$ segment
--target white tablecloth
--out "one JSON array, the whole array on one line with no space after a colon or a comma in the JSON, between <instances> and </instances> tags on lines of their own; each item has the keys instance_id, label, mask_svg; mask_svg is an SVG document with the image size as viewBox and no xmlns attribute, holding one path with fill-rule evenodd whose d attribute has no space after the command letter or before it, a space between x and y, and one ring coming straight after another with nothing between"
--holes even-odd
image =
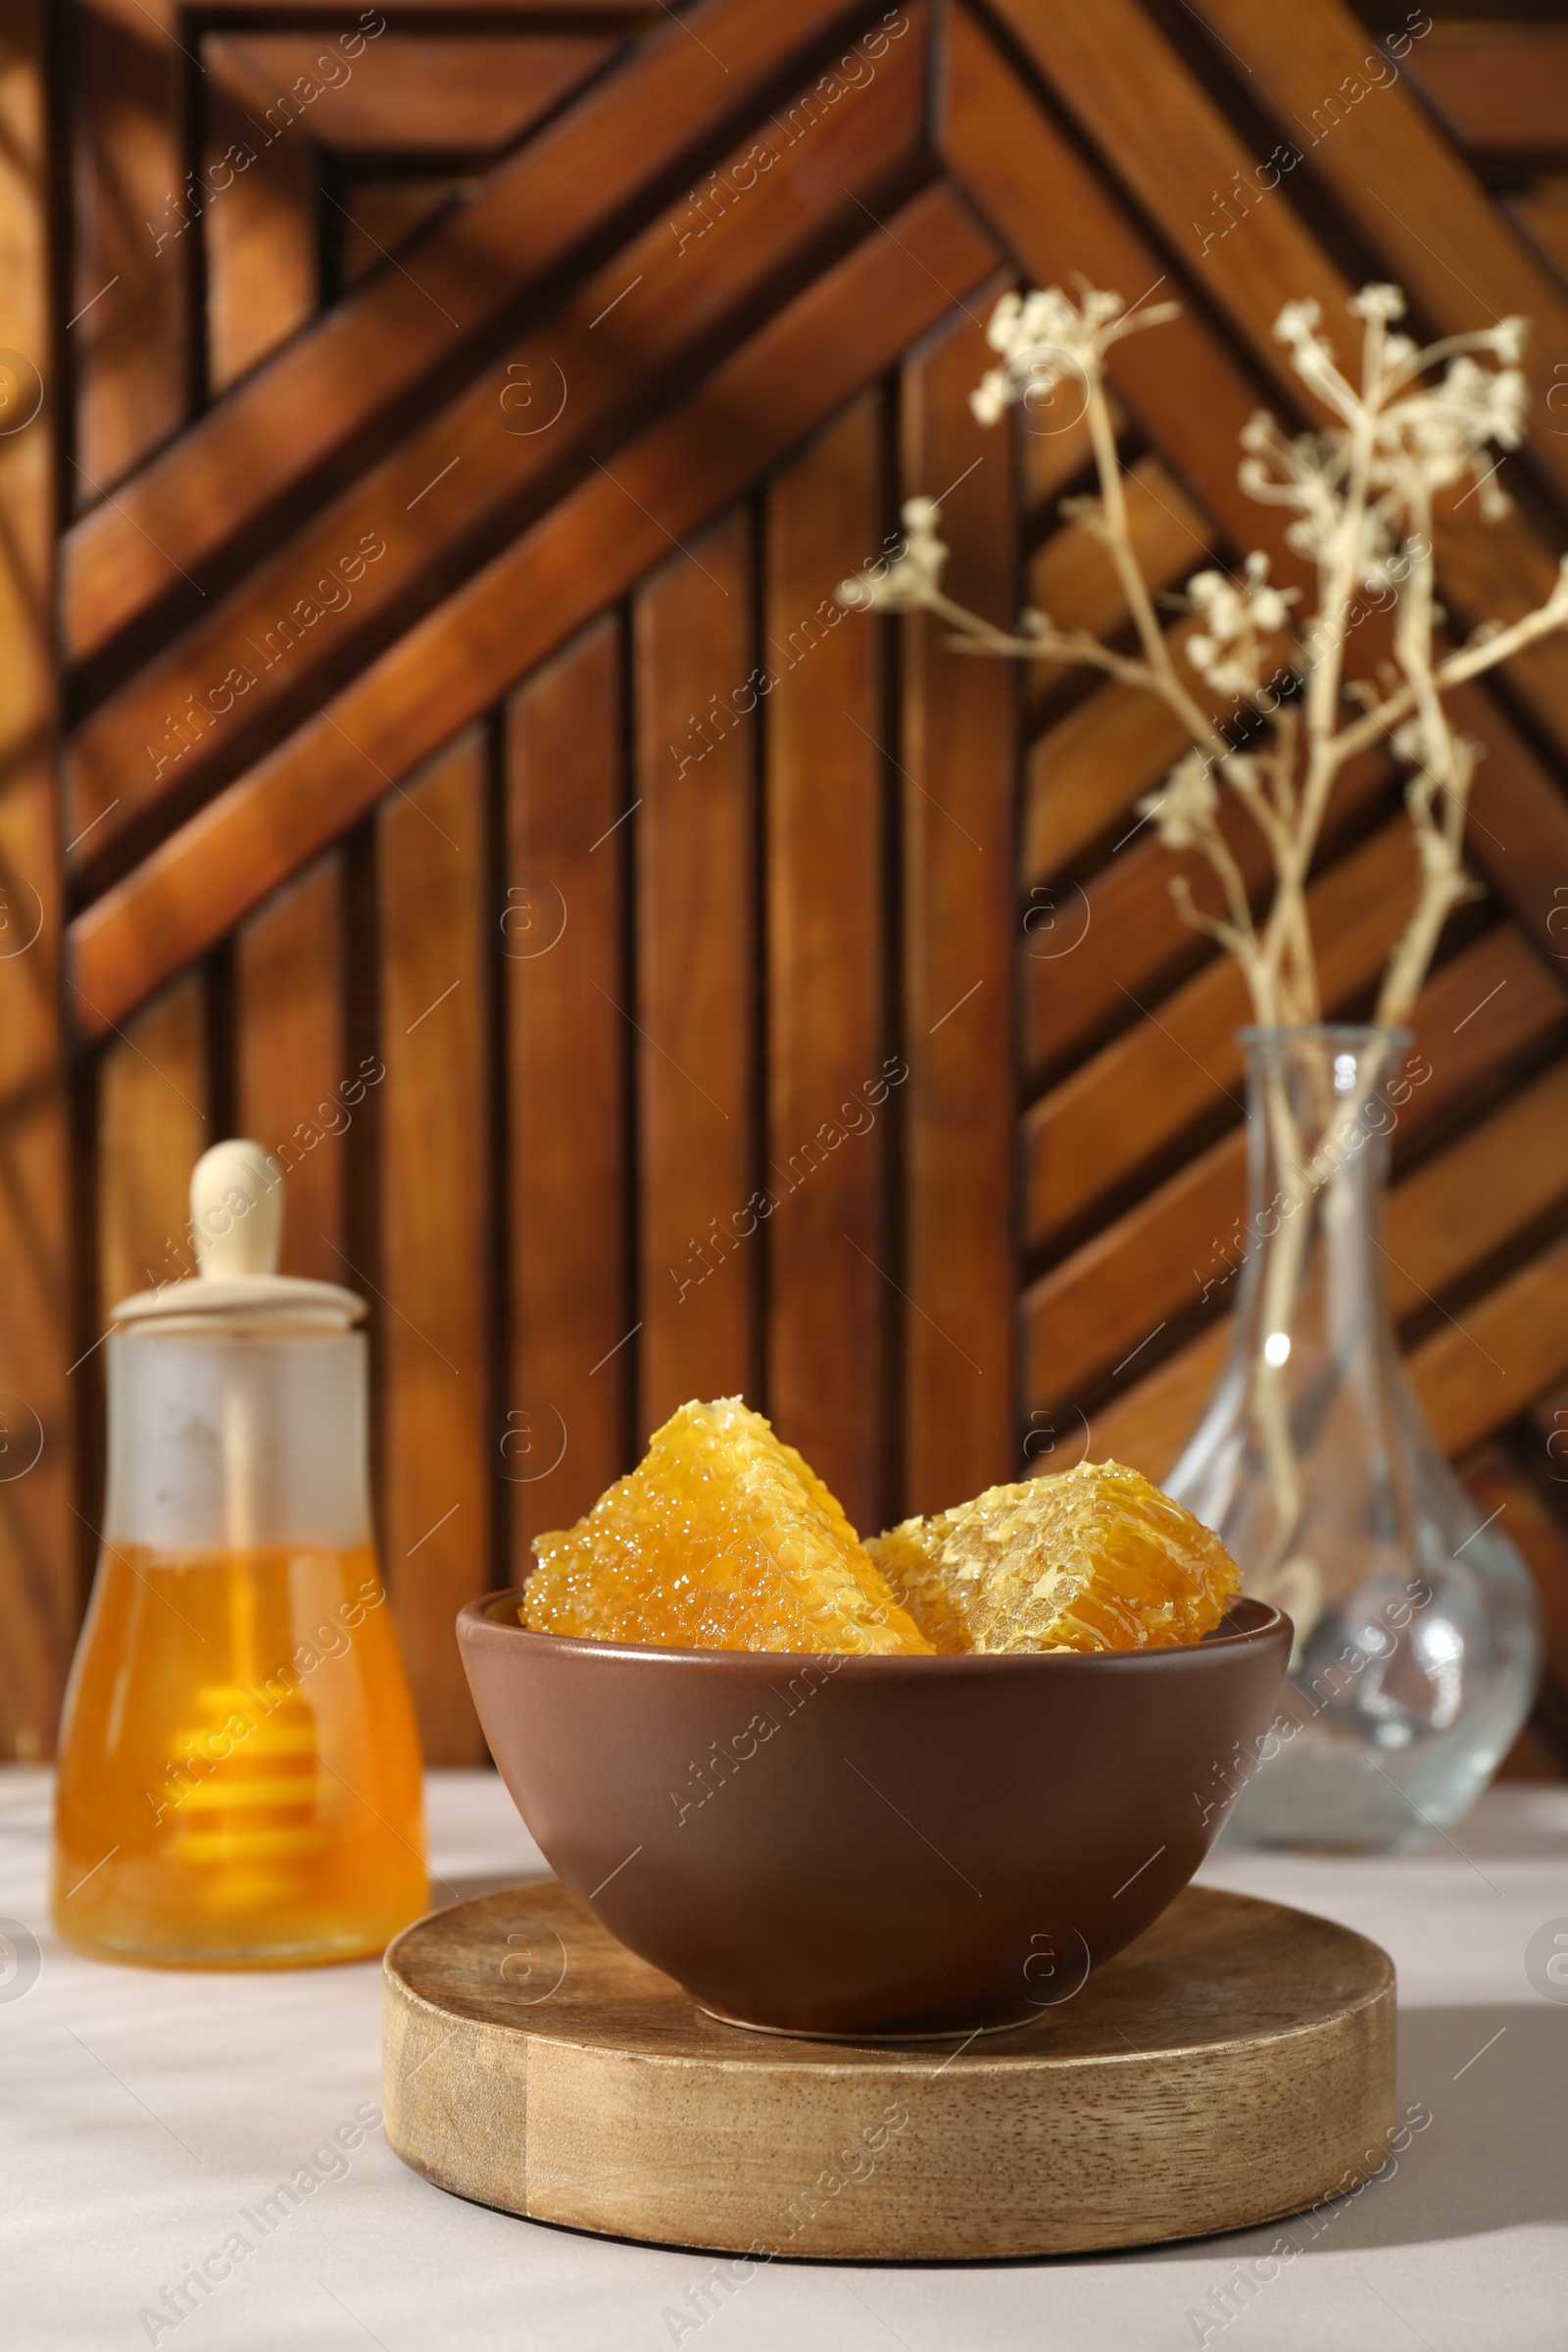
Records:
<instances>
[{"instance_id":1,"label":"white tablecloth","mask_svg":"<svg viewBox=\"0 0 1568 2352\"><path fill-rule=\"evenodd\" d=\"M1339 1917L1381 1942L1396 1961L1401 1996L1399 2097L1432 2113L1389 2179L1307 2221L1128 2255L972 2267L762 2266L695 2328L686 2295L712 2268L700 2257L591 2238L499 2215L448 2196L405 2170L373 2127L357 2145L356 2116L379 2108L379 1974L375 1964L259 1976L175 1974L98 1966L59 1946L45 1915L48 1775L23 1767L0 1773L0 1915L22 1923L42 1948L35 1982L0 1981L1 2343L7 2352L172 2344L180 2352L349 2352L375 2343L388 2352L627 2352L697 2343L703 2352L1104 2352L1223 2344L1224 2352L1564 2352L1568 2332L1568 2009L1535 1989L1524 1957L1533 1933L1568 1912L1568 1790L1518 1787L1493 1791L1454 1835L1416 1857L1362 1863L1221 1853L1207 1881ZM451 1899L542 1873L542 1864L493 1775L434 1774L429 1792L433 1862ZM155 2313L165 2291L209 2255L225 2278L175 2324ZM318 2182L263 2235L255 2209L303 2166ZM1237 2271L1289 2233L1301 2251L1238 2297Z\"/></svg>"}]
</instances>

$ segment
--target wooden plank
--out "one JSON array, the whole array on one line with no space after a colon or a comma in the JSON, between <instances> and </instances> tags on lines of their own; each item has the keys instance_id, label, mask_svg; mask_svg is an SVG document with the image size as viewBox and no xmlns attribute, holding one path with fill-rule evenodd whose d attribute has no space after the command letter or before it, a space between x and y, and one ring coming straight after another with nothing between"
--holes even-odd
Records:
<instances>
[{"instance_id":1,"label":"wooden plank","mask_svg":"<svg viewBox=\"0 0 1568 2352\"><path fill-rule=\"evenodd\" d=\"M1532 321L1531 345L1521 361L1535 396L1525 407L1524 431L1538 462L1563 485L1568 483L1568 450L1544 402L1555 384L1554 357L1568 346L1568 294L1383 58L1381 85L1363 77L1370 48L1365 26L1342 0L1305 0L1292 12L1288 30L1266 0L1199 0L1198 12L1248 69L1250 92L1271 109L1282 132L1299 143L1310 169L1352 209L1362 234L1440 333L1462 333L1510 313ZM1568 92L1568 44L1560 39L1540 51L1538 87L1544 98L1557 60L1559 101ZM1557 145L1568 143L1568 119L1559 102ZM1332 116L1322 101L1330 90L1348 101ZM1418 42L1410 52L1418 76L1427 61Z\"/></svg>"},{"instance_id":2,"label":"wooden plank","mask_svg":"<svg viewBox=\"0 0 1568 2352\"><path fill-rule=\"evenodd\" d=\"M1553 1246L1465 1310L1463 1331L1445 1326L1406 1359L1420 1399L1442 1447L1451 1458L1481 1444L1526 1411L1535 1397L1568 1374L1568 1241ZM1226 1317L1131 1392L1093 1414L1092 1448L1097 1458L1115 1457L1158 1480L1166 1477L1195 1428L1225 1358L1231 1327ZM1502 1370L1494 1372L1480 1357L1483 1349Z\"/></svg>"},{"instance_id":3,"label":"wooden plank","mask_svg":"<svg viewBox=\"0 0 1568 2352\"><path fill-rule=\"evenodd\" d=\"M384 790L632 583L639 573L875 374L957 296L962 296L994 268L996 253L945 187L917 198L796 298L683 406L617 453L612 475L597 472L368 668L353 685L79 917L72 935L77 982L91 1003L82 1015L96 1033L215 938L364 812Z\"/></svg>"},{"instance_id":4,"label":"wooden plank","mask_svg":"<svg viewBox=\"0 0 1568 2352\"><path fill-rule=\"evenodd\" d=\"M63 558L63 632L70 658L84 661L276 505L350 455L388 406L408 399L417 385L654 179L667 173L718 119L769 85L801 48L855 12L850 0L805 21L765 0L712 0L650 39L634 60L489 177L473 198L433 233L416 279L393 270L369 282L149 466L68 539Z\"/></svg>"},{"instance_id":5,"label":"wooden plank","mask_svg":"<svg viewBox=\"0 0 1568 2352\"><path fill-rule=\"evenodd\" d=\"M917 613L904 622L903 794L904 1053L910 1070L904 1109L904 1265L880 1268L904 1293L905 1511L941 1509L1006 1476L1013 1456L1012 1296L1016 1283L1012 1149L1014 1103L1011 952L1013 825L1018 760L1017 699L1009 676L949 650L945 625ZM954 482L943 509L943 534L951 552L944 585L958 601L1004 624L1011 617L1016 504L1006 442L977 426L967 401L987 363L980 301L945 328L904 370L903 475L908 490Z\"/></svg>"},{"instance_id":6,"label":"wooden plank","mask_svg":"<svg viewBox=\"0 0 1568 2352\"><path fill-rule=\"evenodd\" d=\"M1246 1135L1239 1128L1223 1137L1030 1287L1021 1299L1026 1396L1031 1405L1089 1400L1099 1383L1160 1326L1178 1336L1200 1311L1228 1304L1245 1250ZM1388 1280L1392 1312L1404 1319L1549 1208L1568 1184L1560 1170L1562 1135L1568 1128L1568 1070L1561 1064L1394 1189L1390 1213ZM1445 964L1430 979L1416 1010L1416 1050L1431 1070L1399 1112L1398 1149L1536 1052L1564 1027L1568 996L1511 926L1500 926Z\"/></svg>"},{"instance_id":7,"label":"wooden plank","mask_svg":"<svg viewBox=\"0 0 1568 2352\"><path fill-rule=\"evenodd\" d=\"M1127 518L1130 541L1144 575L1152 589L1167 588L1216 559L1214 527L1155 455L1144 455L1125 469ZM1106 639L1127 624L1129 612L1111 558L1103 540L1082 520L1073 519L1047 539L1032 558L1028 569L1028 602L1063 627L1081 627ZM1030 665L1033 683L1039 689L1073 673L1071 665L1044 662Z\"/></svg>"},{"instance_id":8,"label":"wooden plank","mask_svg":"<svg viewBox=\"0 0 1568 2352\"><path fill-rule=\"evenodd\" d=\"M1559 1210L1568 1193L1568 1064L1560 1062L1505 1102L1494 1114L1397 1184L1391 1198L1387 1236L1389 1303L1396 1320L1416 1316L1512 1242ZM1559 1021L1568 1004L1558 1004Z\"/></svg>"},{"instance_id":9,"label":"wooden plank","mask_svg":"<svg viewBox=\"0 0 1568 2352\"><path fill-rule=\"evenodd\" d=\"M49 257L49 118L46 80L47 12L42 0L24 0L9 12L0 74L0 379L6 429L0 436L0 1757L33 1759L48 1753L78 1615L76 1521L71 1508L76 1461L68 1369L74 1356L73 1268L75 1257L61 1010L60 814L54 765L55 702L48 616L53 605L57 405L45 386L54 332Z\"/></svg>"},{"instance_id":10,"label":"wooden plank","mask_svg":"<svg viewBox=\"0 0 1568 2352\"><path fill-rule=\"evenodd\" d=\"M1123 818L1137 832L1137 821L1129 814L1136 800L1157 786L1190 743L1188 730L1163 702L1142 690L1111 683L1092 693L1030 745L1026 762L1019 875L1026 892L1036 884L1072 876L1081 859ZM1202 687L1182 662L1181 673L1190 687Z\"/></svg>"},{"instance_id":11,"label":"wooden plank","mask_svg":"<svg viewBox=\"0 0 1568 2352\"><path fill-rule=\"evenodd\" d=\"M1140 1380L1129 1376L1093 1414L1087 1444L1088 1456L1098 1460L1113 1459L1138 1469L1157 1484L1166 1479L1194 1432L1226 1360L1232 1334L1232 1321L1227 1315L1204 1329L1198 1338ZM1077 1443L1078 1426L1075 1417L1060 1424ZM1038 1463L1042 1470L1052 1467L1049 1453Z\"/></svg>"},{"instance_id":12,"label":"wooden plank","mask_svg":"<svg viewBox=\"0 0 1568 2352\"><path fill-rule=\"evenodd\" d=\"M280 1271L314 1279L343 1283L346 1233L347 1135L373 1074L350 1064L345 1018L346 960L344 880L340 858L329 855L290 885L237 932L234 943L234 1086L238 1129L280 1156L287 1170Z\"/></svg>"},{"instance_id":13,"label":"wooden plank","mask_svg":"<svg viewBox=\"0 0 1568 2352\"><path fill-rule=\"evenodd\" d=\"M438 601L444 587L495 544L507 519L561 467L610 458L617 418L625 428L627 368L656 375L719 335L730 313L759 294L846 210L910 159L919 138L924 61L912 37L891 52L875 81L797 142L687 250L662 217L572 290L546 328L515 345L331 503L86 720L73 738L69 768L73 834L90 829L90 855L101 858L122 832L169 795L188 798L273 739L368 644ZM511 431L519 368L540 401L540 429ZM745 173L751 136L720 165L728 182Z\"/></svg>"},{"instance_id":14,"label":"wooden plank","mask_svg":"<svg viewBox=\"0 0 1568 2352\"><path fill-rule=\"evenodd\" d=\"M452 177L423 177L412 180L367 181L345 186L341 199L344 214L336 220L339 282L351 286L377 268L390 265L397 250L445 206L465 192L465 181Z\"/></svg>"},{"instance_id":15,"label":"wooden plank","mask_svg":"<svg viewBox=\"0 0 1568 2352\"><path fill-rule=\"evenodd\" d=\"M519 687L508 706L504 952L508 1059L510 1337L501 1442L514 1578L520 1583L532 1564L531 1537L572 1523L630 1463L635 1343L621 1346L636 1319L630 1277L629 1067L634 1034L616 1006L630 1002L625 940L628 801L622 753L621 638L617 620L607 616Z\"/></svg>"},{"instance_id":16,"label":"wooden plank","mask_svg":"<svg viewBox=\"0 0 1568 2352\"><path fill-rule=\"evenodd\" d=\"M1534 180L1524 189L1501 199L1510 215L1539 247L1548 264L1562 276L1568 276L1568 177L1556 172Z\"/></svg>"},{"instance_id":17,"label":"wooden plank","mask_svg":"<svg viewBox=\"0 0 1568 2352\"><path fill-rule=\"evenodd\" d=\"M1532 1574L1540 1600L1545 1660L1543 1688L1525 1730L1499 1771L1499 1778L1561 1780L1568 1771L1568 1529L1550 1508L1505 1444L1493 1443L1462 1465L1463 1481L1482 1512L1518 1547Z\"/></svg>"},{"instance_id":18,"label":"wooden plank","mask_svg":"<svg viewBox=\"0 0 1568 2352\"><path fill-rule=\"evenodd\" d=\"M103 1054L98 1071L97 1200L99 1287L97 1334L107 1327L115 1303L136 1293L197 1272L189 1231L188 1184L196 1161L215 1140L207 1114L205 1078L207 1065L206 1007L201 976L191 972L136 1015Z\"/></svg>"},{"instance_id":19,"label":"wooden plank","mask_svg":"<svg viewBox=\"0 0 1568 2352\"><path fill-rule=\"evenodd\" d=\"M1070 1226L1188 1135L1227 1123L1240 1106L1242 1053L1235 1031L1249 1018L1249 999L1238 966L1220 956L1160 1004L1158 1014L1114 1040L1028 1110L1023 1121L1026 1245L1037 1247ZM1373 981L1410 909L1416 887L1415 852L1402 816L1385 827L1317 881L1306 894L1325 1010L1330 1014Z\"/></svg>"},{"instance_id":20,"label":"wooden plank","mask_svg":"<svg viewBox=\"0 0 1568 2352\"><path fill-rule=\"evenodd\" d=\"M948 74L938 136L949 165L1006 240L1033 284L1071 284L1079 271L1098 286L1119 289L1130 303L1158 284L1161 298L1182 301L1182 316L1153 331L1128 336L1111 348L1107 373L1126 406L1151 434L1167 466L1185 478L1237 546L1267 548L1280 582L1306 585L1312 573L1286 545L1277 514L1247 497L1238 480L1238 436L1263 396L1263 381L1211 328L1169 257L1139 231L1101 176L1043 108L965 7L954 7L948 25Z\"/></svg>"},{"instance_id":21,"label":"wooden plank","mask_svg":"<svg viewBox=\"0 0 1568 2352\"><path fill-rule=\"evenodd\" d=\"M880 683L881 632L858 621L842 627L833 589L876 554L882 528L881 405L865 395L770 487L766 500L762 660L773 682L766 702L767 1188L776 1202L766 1226L768 1292L766 1397L776 1427L816 1467L859 1529L885 1526L894 1503L888 1477L891 1420L888 1292L876 1268L887 1263L885 1199L889 1124L899 1114L887 1065L885 867L887 722Z\"/></svg>"},{"instance_id":22,"label":"wooden plank","mask_svg":"<svg viewBox=\"0 0 1568 2352\"><path fill-rule=\"evenodd\" d=\"M1446 1324L1431 1335L1408 1359L1418 1393L1443 1448L1452 1457L1482 1443L1526 1411L1537 1397L1568 1374L1568 1238L1555 1243L1465 1309L1462 1330Z\"/></svg>"},{"instance_id":23,"label":"wooden plank","mask_svg":"<svg viewBox=\"0 0 1568 2352\"><path fill-rule=\"evenodd\" d=\"M1200 908L1223 912L1213 871L1197 853L1172 854L1145 827L1082 885L1031 891L1032 908L1018 952L1021 1066L1026 1074L1060 1061L1134 1015L1134 1000L1161 994L1181 969L1208 960L1214 951L1183 918L1171 894L1172 880L1182 876ZM1319 864L1334 857L1347 830L1367 815L1392 783L1392 765L1382 750L1343 770L1327 809ZM1265 841L1240 804L1224 794L1220 824L1256 906L1273 873Z\"/></svg>"},{"instance_id":24,"label":"wooden plank","mask_svg":"<svg viewBox=\"0 0 1568 2352\"><path fill-rule=\"evenodd\" d=\"M757 843L755 710L760 686L750 609L750 536L744 516L733 515L705 534L642 587L634 607L636 782L636 994L617 1009L637 1026L639 1343L636 1429L637 1445L687 1398L758 1394L760 1365L760 1262L752 1199L759 1179L754 923Z\"/></svg>"},{"instance_id":25,"label":"wooden plank","mask_svg":"<svg viewBox=\"0 0 1568 2352\"><path fill-rule=\"evenodd\" d=\"M139 18L90 0L74 11L74 137L69 345L74 393L74 505L89 507L185 419L190 380L190 242L201 233L181 200L186 160L182 141L183 60L170 6Z\"/></svg>"},{"instance_id":26,"label":"wooden plank","mask_svg":"<svg viewBox=\"0 0 1568 2352\"><path fill-rule=\"evenodd\" d=\"M1289 200L1254 205L1238 234L1207 233L1203 225L1234 172L1250 185L1252 153L1136 0L1105 0L1090 20L1032 0L998 0L998 12L1085 131L1153 218L1199 224L1190 246L1194 270L1274 386L1297 409L1306 397L1272 330L1283 298L1315 299L1336 334L1352 288ZM1518 509L1490 522L1453 500L1434 533L1443 602L1468 620L1510 619L1545 599L1557 577L1556 556ZM1568 645L1556 636L1513 658L1507 674L1557 742L1568 748ZM1426 305L1467 328L1478 324L1474 295L1449 278L1438 308L1437 279L1448 267L1427 252L1419 271L1407 263L1401 238L1398 263ZM1559 290L1543 288L1528 306L1540 320L1564 317L1564 331L1548 333L1548 342L1568 344L1568 314ZM1557 474L1568 479L1568 443L1540 430L1532 445ZM1510 285L1525 269L1533 285L1547 274L1512 237L1518 267L1509 268ZM1329 160L1355 128L1352 119L1316 152ZM1393 252L1383 207L1375 205L1384 253ZM1150 120L1169 121L1170 136L1149 138ZM1375 148L1369 148L1356 185L1373 174ZM1403 93L1379 93L1385 114ZM1362 137L1367 140L1383 118L1366 117ZM1242 545L1263 538L1254 518ZM1167 343L1158 356L1168 368L1175 355ZM1124 349L1162 340L1132 337ZM1396 203L1411 201L1396 182Z\"/></svg>"},{"instance_id":27,"label":"wooden plank","mask_svg":"<svg viewBox=\"0 0 1568 2352\"><path fill-rule=\"evenodd\" d=\"M422 32L382 31L350 62L333 39L318 33L245 31L224 36L226 45L265 103L270 92L276 112L283 93L297 94L311 140L335 153L480 154L512 144L612 54L615 43L602 38L541 34L443 36Z\"/></svg>"},{"instance_id":28,"label":"wooden plank","mask_svg":"<svg viewBox=\"0 0 1568 2352\"><path fill-rule=\"evenodd\" d=\"M1568 147L1568 34L1559 23L1447 23L1437 24L1408 53L1405 67L1460 144L1496 159L1560 154Z\"/></svg>"},{"instance_id":29,"label":"wooden plank","mask_svg":"<svg viewBox=\"0 0 1568 2352\"><path fill-rule=\"evenodd\" d=\"M431 1764L478 1764L485 1752L450 1630L459 1607L492 1584L491 1213L486 1100L489 958L493 951L486 906L485 748L472 732L456 743L406 792L388 799L377 821L382 1082L379 1301L366 1273L345 1259L341 1278L378 1302L380 1517L384 1568L412 1684L424 1752Z\"/></svg>"},{"instance_id":30,"label":"wooden plank","mask_svg":"<svg viewBox=\"0 0 1568 2352\"><path fill-rule=\"evenodd\" d=\"M228 41L220 36L203 40L200 57L207 74L202 172L208 197L200 232L206 241L208 381L214 395L227 390L309 319L318 306L318 179L315 152L301 127L287 125L269 137L265 113L272 95L265 83L254 87Z\"/></svg>"}]
</instances>

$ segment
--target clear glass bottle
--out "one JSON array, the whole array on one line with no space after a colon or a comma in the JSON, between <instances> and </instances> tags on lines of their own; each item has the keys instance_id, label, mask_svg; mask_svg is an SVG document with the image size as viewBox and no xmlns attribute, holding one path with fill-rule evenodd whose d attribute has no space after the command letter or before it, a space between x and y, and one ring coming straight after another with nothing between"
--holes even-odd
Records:
<instances>
[{"instance_id":1,"label":"clear glass bottle","mask_svg":"<svg viewBox=\"0 0 1568 2352\"><path fill-rule=\"evenodd\" d=\"M296 1966L371 1954L427 1906L419 1752L410 1694L371 1539L367 1479L367 1360L362 1300L335 1286L277 1277L282 1179L255 1145L231 1143L205 1154L191 1183L200 1275L122 1303L107 1345L109 1461L102 1551L66 1698L52 1861L56 1926L74 1946L104 1958L205 1967Z\"/></svg>"},{"instance_id":2,"label":"clear glass bottle","mask_svg":"<svg viewBox=\"0 0 1568 2352\"><path fill-rule=\"evenodd\" d=\"M1249 1051L1249 1204L1231 1352L1203 1419L1164 1485L1220 1536L1244 1570L1244 1589L1288 1610L1298 1634L1279 1717L1226 1831L1232 1841L1399 1850L1418 1845L1461 1815L1494 1771L1530 1706L1539 1665L1538 1604L1529 1572L1497 1526L1488 1525L1444 1458L1403 1368L1385 1300L1383 1219L1390 1137L1421 1078L1421 1063L1404 1068L1407 1033L1330 1026L1243 1032Z\"/></svg>"}]
</instances>

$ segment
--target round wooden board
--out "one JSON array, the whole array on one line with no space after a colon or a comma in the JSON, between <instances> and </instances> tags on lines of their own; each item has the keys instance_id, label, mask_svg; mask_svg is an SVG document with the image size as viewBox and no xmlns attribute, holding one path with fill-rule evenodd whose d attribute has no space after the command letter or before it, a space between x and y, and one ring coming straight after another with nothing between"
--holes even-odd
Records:
<instances>
[{"instance_id":1,"label":"round wooden board","mask_svg":"<svg viewBox=\"0 0 1568 2352\"><path fill-rule=\"evenodd\" d=\"M959 2042L829 2043L753 2033L710 2019L675 1984L617 1944L582 1903L548 1883L472 1899L415 1924L390 1946L384 1964L384 2110L388 2139L405 2162L442 2187L493 2207L586 2230L760 2258L956 2260L1081 2251L1235 2230L1299 2210L1369 2177L1386 2158L1394 2100L1395 1975L1386 1953L1341 1926L1270 1903L1191 1887L1142 1938L1036 2023Z\"/></svg>"}]
</instances>

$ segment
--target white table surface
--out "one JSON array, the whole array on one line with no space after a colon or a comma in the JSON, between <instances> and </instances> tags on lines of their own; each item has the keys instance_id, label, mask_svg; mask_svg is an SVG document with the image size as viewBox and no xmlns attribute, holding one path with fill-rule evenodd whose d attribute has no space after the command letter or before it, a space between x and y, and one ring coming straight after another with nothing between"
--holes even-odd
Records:
<instances>
[{"instance_id":1,"label":"white table surface","mask_svg":"<svg viewBox=\"0 0 1568 2352\"><path fill-rule=\"evenodd\" d=\"M379 2108L379 1978L376 1964L260 1976L149 1973L78 1959L54 1939L44 1904L49 1775L22 1767L0 1772L0 1916L22 1922L42 1947L37 1979L19 1998L0 1984L0 2343L7 2352L172 2344L180 2352L600 2352L699 2344L702 2352L1111 2352L1222 2344L1225 2352L1564 2351L1568 2325L1568 2009L1532 1988L1524 1949L1538 1927L1568 1914L1568 1788L1494 1789L1447 1842L1411 1857L1371 1862L1221 1853L1206 1881L1335 1916L1381 1941L1396 1961L1400 1989L1399 2103L1422 2101L1433 2117L1387 2180L1306 2221L1127 2255L969 2266L762 2265L698 2328L684 2299L712 2262L530 2224L451 2198L403 2167L374 2129L265 2239L241 2218L367 2104ZM432 1859L452 1898L541 1874L544 1867L492 1774L434 1774L429 1785ZM142 2320L168 2285L238 2231L256 2242L228 2277L174 2327ZM1301 2250L1223 2324L1209 2294L1285 2234Z\"/></svg>"}]
</instances>

